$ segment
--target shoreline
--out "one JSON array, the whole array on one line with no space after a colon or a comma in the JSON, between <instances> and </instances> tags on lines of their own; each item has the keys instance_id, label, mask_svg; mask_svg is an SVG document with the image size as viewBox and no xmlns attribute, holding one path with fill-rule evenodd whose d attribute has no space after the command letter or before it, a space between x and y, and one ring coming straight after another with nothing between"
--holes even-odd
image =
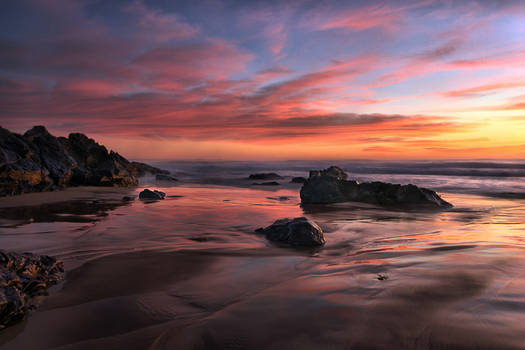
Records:
<instances>
[{"instance_id":1,"label":"shoreline","mask_svg":"<svg viewBox=\"0 0 525 350\"><path fill-rule=\"evenodd\" d=\"M122 197L135 191L139 187L114 187L81 186L77 187L69 187L65 189L56 191L37 192L27 193L11 196L0 197L0 208L22 207L46 204L63 202L75 200L122 200Z\"/></svg>"}]
</instances>

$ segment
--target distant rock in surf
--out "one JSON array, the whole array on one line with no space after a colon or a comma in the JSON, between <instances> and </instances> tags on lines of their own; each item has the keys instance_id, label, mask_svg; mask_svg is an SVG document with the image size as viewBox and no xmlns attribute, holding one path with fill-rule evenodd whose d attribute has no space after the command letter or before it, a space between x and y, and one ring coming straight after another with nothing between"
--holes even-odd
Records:
<instances>
[{"instance_id":1,"label":"distant rock in surf","mask_svg":"<svg viewBox=\"0 0 525 350\"><path fill-rule=\"evenodd\" d=\"M41 256L29 253L22 253L6 252L0 251L0 330L5 327L25 318L27 314L38 306L38 296L46 295L49 287L59 282L63 277L63 264L54 258L45 255Z\"/></svg>"},{"instance_id":2,"label":"distant rock in surf","mask_svg":"<svg viewBox=\"0 0 525 350\"><path fill-rule=\"evenodd\" d=\"M304 217L294 218L295 219L286 218L275 221L273 224L265 228L258 228L255 232L259 234L264 234L268 240L294 246L308 246L306 247L320 246L325 244L325 239L321 228L314 222Z\"/></svg>"},{"instance_id":3,"label":"distant rock in surf","mask_svg":"<svg viewBox=\"0 0 525 350\"><path fill-rule=\"evenodd\" d=\"M153 190L145 189L139 194L139 199L144 200L163 200L165 197L165 193L157 190Z\"/></svg>"},{"instance_id":4,"label":"distant rock in surf","mask_svg":"<svg viewBox=\"0 0 525 350\"><path fill-rule=\"evenodd\" d=\"M302 183L306 182L307 179L304 177L293 177L290 182L291 183Z\"/></svg>"},{"instance_id":5,"label":"distant rock in surf","mask_svg":"<svg viewBox=\"0 0 525 350\"><path fill-rule=\"evenodd\" d=\"M257 186L279 186L280 184L280 183L273 181L271 182L256 183L252 183L252 185Z\"/></svg>"},{"instance_id":6,"label":"distant rock in surf","mask_svg":"<svg viewBox=\"0 0 525 350\"><path fill-rule=\"evenodd\" d=\"M164 174L157 174L156 177L156 181L174 182L176 182L179 180L174 177L170 175Z\"/></svg>"},{"instance_id":7,"label":"distant rock in surf","mask_svg":"<svg viewBox=\"0 0 525 350\"><path fill-rule=\"evenodd\" d=\"M72 133L67 137L53 137L44 126L35 126L23 135L12 133L6 129L0 127L0 196L13 195L29 192L49 191L70 186L106 186L121 187L136 186L138 182L137 178L148 173L167 173L166 171L141 163L129 161L117 153L112 151L108 152L106 148L81 133Z\"/></svg>"},{"instance_id":8,"label":"distant rock in surf","mask_svg":"<svg viewBox=\"0 0 525 350\"><path fill-rule=\"evenodd\" d=\"M282 179L282 177L276 173L272 172L270 173L258 173L249 175L249 178L247 179L254 180L271 180Z\"/></svg>"},{"instance_id":9,"label":"distant rock in surf","mask_svg":"<svg viewBox=\"0 0 525 350\"><path fill-rule=\"evenodd\" d=\"M287 201L291 199L291 197L285 196L281 196L277 197L265 197L268 199L278 201Z\"/></svg>"},{"instance_id":10,"label":"distant rock in surf","mask_svg":"<svg viewBox=\"0 0 525 350\"><path fill-rule=\"evenodd\" d=\"M301 200L302 204L321 204L347 202L351 201L368 203L388 207L422 209L442 209L451 208L452 205L441 198L436 192L410 184L406 185L395 184L380 182L369 182L360 184L356 181L351 180L347 180L348 176L342 169L333 166L324 170L312 170L308 179L303 185L300 192Z\"/></svg>"},{"instance_id":11,"label":"distant rock in surf","mask_svg":"<svg viewBox=\"0 0 525 350\"><path fill-rule=\"evenodd\" d=\"M121 199L124 201L134 201L135 197L136 196L125 196Z\"/></svg>"}]
</instances>

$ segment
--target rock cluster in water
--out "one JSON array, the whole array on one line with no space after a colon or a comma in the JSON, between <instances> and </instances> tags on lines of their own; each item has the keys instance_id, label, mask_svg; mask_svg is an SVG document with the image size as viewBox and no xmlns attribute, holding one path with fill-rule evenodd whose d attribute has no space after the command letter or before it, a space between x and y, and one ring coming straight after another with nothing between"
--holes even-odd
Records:
<instances>
[{"instance_id":1,"label":"rock cluster in water","mask_svg":"<svg viewBox=\"0 0 525 350\"><path fill-rule=\"evenodd\" d=\"M367 203L389 207L412 208L431 208L442 209L451 208L453 205L444 200L435 192L431 190L413 185L403 185L380 182L373 182L359 183L356 181L348 180L347 174L341 169L335 166L322 170L316 170L310 171L309 177L302 187L300 192L301 202L304 204L319 204L348 202L350 201Z\"/></svg>"},{"instance_id":2,"label":"rock cluster in water","mask_svg":"<svg viewBox=\"0 0 525 350\"><path fill-rule=\"evenodd\" d=\"M258 173L249 175L249 179L252 180L271 180L282 179L282 177L276 173L272 172L270 173Z\"/></svg>"},{"instance_id":3,"label":"rock cluster in water","mask_svg":"<svg viewBox=\"0 0 525 350\"><path fill-rule=\"evenodd\" d=\"M294 218L295 219L286 218L275 221L273 224L265 228L258 228L255 232L266 236L268 240L294 246L304 246L308 247L317 246L321 246L326 242L321 228L314 222L304 217Z\"/></svg>"},{"instance_id":4,"label":"rock cluster in water","mask_svg":"<svg viewBox=\"0 0 525 350\"><path fill-rule=\"evenodd\" d=\"M6 252L0 251L0 329L22 319L32 310L38 306L38 296L47 295L47 289L58 282L63 278L63 264L52 257L43 255L41 256L28 253L19 254L12 252Z\"/></svg>"},{"instance_id":5,"label":"rock cluster in water","mask_svg":"<svg viewBox=\"0 0 525 350\"><path fill-rule=\"evenodd\" d=\"M0 127L0 196L51 190L72 186L86 185L91 186L134 186L138 184L137 178L146 174L169 173L163 170L141 163L129 161L117 153L112 151L108 152L106 148L83 134L73 133L66 137L54 137L42 126L35 126L22 135L14 133Z\"/></svg>"},{"instance_id":6,"label":"rock cluster in water","mask_svg":"<svg viewBox=\"0 0 525 350\"><path fill-rule=\"evenodd\" d=\"M163 192L157 190L153 190L145 189L143 191L139 193L139 199L144 200L162 200L164 199L166 194Z\"/></svg>"}]
</instances>

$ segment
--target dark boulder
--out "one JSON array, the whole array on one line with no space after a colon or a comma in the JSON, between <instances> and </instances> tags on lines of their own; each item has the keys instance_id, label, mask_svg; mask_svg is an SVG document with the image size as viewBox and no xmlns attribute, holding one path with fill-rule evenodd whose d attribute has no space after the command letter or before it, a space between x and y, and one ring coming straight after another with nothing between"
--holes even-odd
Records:
<instances>
[{"instance_id":1,"label":"dark boulder","mask_svg":"<svg viewBox=\"0 0 525 350\"><path fill-rule=\"evenodd\" d=\"M314 222L304 217L294 218L295 219L286 218L275 221L273 224L265 228L258 228L255 232L260 234L264 234L268 240L294 246L306 246L310 247L315 246L320 246L325 244L324 236L321 228Z\"/></svg>"},{"instance_id":2,"label":"dark boulder","mask_svg":"<svg viewBox=\"0 0 525 350\"><path fill-rule=\"evenodd\" d=\"M276 186L280 185L280 183L273 181L271 182L256 183L252 183L252 185L259 186Z\"/></svg>"},{"instance_id":3,"label":"dark boulder","mask_svg":"<svg viewBox=\"0 0 525 350\"><path fill-rule=\"evenodd\" d=\"M170 175L164 174L157 174L156 177L156 181L174 182L176 182L179 180L174 177Z\"/></svg>"},{"instance_id":4,"label":"dark boulder","mask_svg":"<svg viewBox=\"0 0 525 350\"><path fill-rule=\"evenodd\" d=\"M305 182L306 182L307 179L304 177L293 177L290 182L291 183L301 183L301 184Z\"/></svg>"},{"instance_id":5,"label":"dark boulder","mask_svg":"<svg viewBox=\"0 0 525 350\"><path fill-rule=\"evenodd\" d=\"M258 173L249 175L249 179L252 180L271 180L282 179L282 177L276 173L272 172L270 173Z\"/></svg>"},{"instance_id":6,"label":"dark boulder","mask_svg":"<svg viewBox=\"0 0 525 350\"><path fill-rule=\"evenodd\" d=\"M161 200L165 198L165 193L157 190L154 190L152 191L148 189L144 189L139 195L139 199L144 200Z\"/></svg>"},{"instance_id":7,"label":"dark boulder","mask_svg":"<svg viewBox=\"0 0 525 350\"><path fill-rule=\"evenodd\" d=\"M135 197L136 196L125 196L121 199L124 201L134 201Z\"/></svg>"},{"instance_id":8,"label":"dark boulder","mask_svg":"<svg viewBox=\"0 0 525 350\"><path fill-rule=\"evenodd\" d=\"M69 186L110 186L119 187L136 186L138 183L137 176L148 171L156 173L165 171L140 163L130 162L116 152L109 151L104 147L81 133L72 133L67 137L54 137L42 126L35 126L23 135L12 133L0 127L0 196L59 189Z\"/></svg>"},{"instance_id":9,"label":"dark boulder","mask_svg":"<svg viewBox=\"0 0 525 350\"><path fill-rule=\"evenodd\" d=\"M309 174L309 178L318 177L330 177L335 178L339 180L346 180L348 179L348 175L340 168L336 166L330 166L329 168L322 170L310 170Z\"/></svg>"},{"instance_id":10,"label":"dark boulder","mask_svg":"<svg viewBox=\"0 0 525 350\"><path fill-rule=\"evenodd\" d=\"M436 192L410 184L406 185L395 184L380 182L369 182L360 184L357 181L347 180L347 176L342 169L333 166L325 170L317 171L310 171L310 177L303 185L300 192L301 200L302 204L321 204L347 202L351 201L368 203L387 207L421 209L443 209L450 208L453 206L441 198Z\"/></svg>"},{"instance_id":11,"label":"dark boulder","mask_svg":"<svg viewBox=\"0 0 525 350\"><path fill-rule=\"evenodd\" d=\"M12 252L6 252L0 251L0 329L10 325L26 317L27 314L38 306L39 296L47 294L47 289L51 286L59 282L63 277L63 264L52 257L35 255L30 253L25 253L21 254Z\"/></svg>"},{"instance_id":12,"label":"dark boulder","mask_svg":"<svg viewBox=\"0 0 525 350\"><path fill-rule=\"evenodd\" d=\"M287 201L291 199L291 197L285 196L281 196L277 197L265 197L268 199L278 201Z\"/></svg>"}]
</instances>

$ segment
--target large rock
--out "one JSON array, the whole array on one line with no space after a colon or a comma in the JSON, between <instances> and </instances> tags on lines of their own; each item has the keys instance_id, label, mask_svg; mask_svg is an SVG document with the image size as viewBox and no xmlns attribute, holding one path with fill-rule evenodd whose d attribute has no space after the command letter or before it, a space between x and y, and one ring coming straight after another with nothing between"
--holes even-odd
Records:
<instances>
[{"instance_id":1,"label":"large rock","mask_svg":"<svg viewBox=\"0 0 525 350\"><path fill-rule=\"evenodd\" d=\"M358 183L357 181L347 180L348 176L342 169L333 166L325 170L317 171L310 171L310 177L303 185L300 192L301 200L302 204L319 204L348 202L350 201L367 203L389 207L404 208L414 208L427 209L431 208L442 209L450 208L453 206L444 200L435 192L431 190L413 185L403 185L380 182L376 182Z\"/></svg>"},{"instance_id":2,"label":"large rock","mask_svg":"<svg viewBox=\"0 0 525 350\"><path fill-rule=\"evenodd\" d=\"M260 228L256 230L257 233L265 235L268 240L282 243L294 246L322 246L325 242L324 236L321 228L314 222L304 217L294 218L295 219L286 218L275 221L273 224L265 228Z\"/></svg>"},{"instance_id":3,"label":"large rock","mask_svg":"<svg viewBox=\"0 0 525 350\"><path fill-rule=\"evenodd\" d=\"M270 173L258 173L249 175L249 179L252 180L271 180L282 179L282 177L276 173L272 172Z\"/></svg>"},{"instance_id":4,"label":"large rock","mask_svg":"<svg viewBox=\"0 0 525 350\"><path fill-rule=\"evenodd\" d=\"M22 319L32 310L38 306L38 296L47 294L47 289L58 282L62 279L64 270L62 263L51 257L47 256L41 256L28 253L19 254L17 253L0 251L0 329L10 325Z\"/></svg>"},{"instance_id":5,"label":"large rock","mask_svg":"<svg viewBox=\"0 0 525 350\"><path fill-rule=\"evenodd\" d=\"M165 197L165 193L157 190L154 190L152 191L148 189L144 189L139 195L139 199L144 200L163 200Z\"/></svg>"},{"instance_id":6,"label":"large rock","mask_svg":"<svg viewBox=\"0 0 525 350\"><path fill-rule=\"evenodd\" d=\"M104 147L81 133L71 133L68 138L52 136L43 126L35 126L23 135L12 133L0 127L0 196L58 189L70 186L88 185L95 186L136 186L138 182L137 177L146 173L165 173L165 171L141 163L131 162L115 152L109 151Z\"/></svg>"}]
</instances>

